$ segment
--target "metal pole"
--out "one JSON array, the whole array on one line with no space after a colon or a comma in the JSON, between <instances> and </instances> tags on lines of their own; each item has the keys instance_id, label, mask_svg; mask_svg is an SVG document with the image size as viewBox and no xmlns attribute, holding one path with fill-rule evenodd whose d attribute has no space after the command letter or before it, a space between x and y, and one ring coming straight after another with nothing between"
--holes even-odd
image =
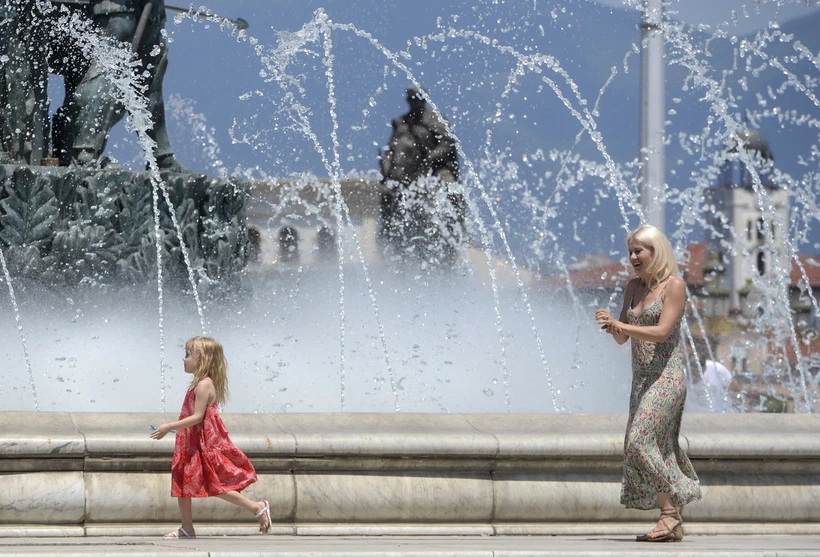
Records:
<instances>
[{"instance_id":1,"label":"metal pole","mask_svg":"<svg viewBox=\"0 0 820 557\"><path fill-rule=\"evenodd\" d=\"M644 10L641 25L642 44L641 65L640 148L641 172L640 180L641 200L647 223L655 226L661 230L665 231L665 203L664 194L665 186L664 157L665 87L664 34L662 29L663 17L663 0L644 0Z\"/></svg>"}]
</instances>

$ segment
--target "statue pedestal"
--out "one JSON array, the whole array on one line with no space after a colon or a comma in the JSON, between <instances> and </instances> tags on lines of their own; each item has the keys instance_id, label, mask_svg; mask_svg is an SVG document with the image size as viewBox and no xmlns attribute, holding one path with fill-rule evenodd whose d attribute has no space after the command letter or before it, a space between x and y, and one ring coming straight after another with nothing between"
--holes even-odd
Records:
<instances>
[{"instance_id":1,"label":"statue pedestal","mask_svg":"<svg viewBox=\"0 0 820 557\"><path fill-rule=\"evenodd\" d=\"M154 192L156 188L160 248L164 282L186 288L191 287L180 241L181 236L195 275L216 283L233 280L245 268L247 247L246 200L249 187L247 183L198 175L162 173L163 182L154 187L150 173L119 170L91 170L61 167L0 165L0 243L12 277L16 279L36 279L38 284L71 286L86 282L97 284L130 284L157 279L157 230L155 222ZM172 207L178 226L174 224L163 188Z\"/></svg>"}]
</instances>

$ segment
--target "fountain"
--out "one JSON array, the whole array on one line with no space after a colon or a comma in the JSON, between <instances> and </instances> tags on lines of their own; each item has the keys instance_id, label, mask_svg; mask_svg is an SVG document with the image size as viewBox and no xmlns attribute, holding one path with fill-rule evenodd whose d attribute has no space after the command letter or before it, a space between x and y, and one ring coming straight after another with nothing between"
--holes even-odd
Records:
<instances>
[{"instance_id":1,"label":"fountain","mask_svg":"<svg viewBox=\"0 0 820 557\"><path fill-rule=\"evenodd\" d=\"M182 161L213 176L227 203L234 197L246 204L236 210L239 230L245 218L259 232L259 260L234 271L225 284L186 248L206 240L178 245L176 284L163 281L161 271L123 285L72 265L77 280L55 286L18 274L27 258L9 256L2 283L10 295L0 301L0 328L4 342L3 409L13 416L36 409L73 414L61 432L75 445L71 427L88 435L77 459L100 458L92 492L104 493L117 466L101 462L117 452L117 435L132 440L144 459L121 468L161 471L169 450L144 444L145 429L107 413L174 411L186 387L178 350L186 338L204 331L224 342L231 367L231 399L225 408L245 428L250 453L264 460L267 486L285 492L282 461L299 456L306 471L319 470L322 455L368 455L366 470L382 470L373 458L372 433L382 427L374 454L417 459L421 476L449 471L437 480L484 481L457 471L472 454L510 465L509 490L552 484L572 458L585 463L583 482L616 476L621 425L606 415L626 412L630 355L601 337L591 317L596 306L617 307L624 282L623 237L644 217L638 189L637 78L640 49L633 11L544 1L511 5L487 1L467 10L441 2L442 17L415 36L398 40L328 9L313 9L286 32L271 34L259 13L246 30L204 8L177 15L168 25L175 67L200 46L202 32L216 45L210 64L226 74L205 84L189 75L180 79L216 98L219 108L209 108L207 98L173 92L174 69L169 72L169 131ZM818 312L811 257L818 249L814 185L817 181L817 50L814 34L800 34L799 23L768 26L755 35L735 36L730 22L711 30L665 21L668 99L666 224L691 281L687 344L706 339L706 350L744 374L743 362L765 354L733 410L768 410L772 398L794 412L814 412L817 393L816 358L809 316ZM399 113L406 86L420 87L457 141L469 239L450 269L383 255L377 242L377 158L390 133L383 125ZM746 246L711 196L727 163L746 170L744 188L757 206L759 243ZM142 171L148 159L147 192L178 208L173 192L190 189L159 171L144 140L147 122L132 119L140 139L116 130L109 143L112 159ZM718 478L720 458L760 461L708 441L712 416L691 418L696 460ZM751 272L742 297L723 293L719 281L724 257L754 262L760 252L768 255L769 272ZM739 430L753 422L761 446L784 428L804 436L811 429L776 417L717 416ZM354 433L355 443L330 448L301 435L315 425ZM764 171L750 137L760 127L771 139L777 165ZM812 449L783 437L776 454L803 459ZM190 220L152 215L179 239ZM771 199L774 191L789 193L787 218ZM609 505L596 520L632 520ZM406 413L391 418L328 414L338 412ZM611 29L605 56L600 45L582 46ZM392 446L389 434L418 442L409 449ZM539 473L527 467L546 454L552 461ZM732 305L731 323L717 315L723 300ZM529 515L523 506L505 516L513 523ZM696 358L691 359L693 398L698 391ZM808 521L803 508L780 520ZM726 520L764 520L750 511ZM138 100L122 99L133 114L140 114ZM321 511L294 514L321 523ZM84 261L93 260L97 242L89 242ZM704 507L704 522L721 513ZM539 446L544 429L556 430ZM134 521L123 513L108 521ZM190 151L181 137L196 138ZM739 333L744 342L723 343ZM562 520L549 512L538 520ZM790 306L806 314L793 319ZM565 412L584 413L575 422ZM417 412L442 414L419 419Z\"/></svg>"},{"instance_id":2,"label":"fountain","mask_svg":"<svg viewBox=\"0 0 820 557\"><path fill-rule=\"evenodd\" d=\"M262 231L263 261L243 272L241 291L255 294L199 303L166 283L160 340L149 287L140 294L107 287L98 270L111 256L58 266L60 278L73 280L70 294L19 287L21 327L38 339L38 349L27 356L11 343L5 352L14 369L31 369L32 379L15 373L4 379L14 395L3 403L8 410L33 409L32 380L46 410L117 410L116 391L134 392L122 410L164 409L166 386L179 393L185 383L167 350L203 329L225 341L236 373L242 374L229 410L246 412L359 410L478 411L624 410L624 398L597 400L590 384L609 392L625 392L617 370L601 373L597 361L617 361L627 368L623 352L594 341L587 303L617 304L611 279L575 289L572 275L590 264L589 253L616 260L622 253L622 231L635 225L642 214L635 184L635 149L606 139L625 123L611 102L635 102L619 90L635 82L637 60L631 35L610 67L584 59L579 74L556 57L533 50L539 41L571 44L583 35L570 26L575 17L557 4L535 3L503 16L520 26L504 40L478 28L497 9L439 20L434 31L407 44L384 44L364 30L317 12L298 32L279 36L279 45L205 11L178 16L168 27L181 59L189 53L191 32L213 34L221 49L259 69L259 77L225 81L238 87L215 96L238 99L230 123L231 153L223 152L211 121L226 110L199 111L195 103L173 93L168 101L172 132L195 137L201 152L190 151L184 138L173 141L201 169L219 177L242 176L218 187L249 187L250 220ZM813 103L812 89L798 84L799 67L811 71L811 47L773 27L753 41L732 43L730 22L714 34L668 24L670 176L666 196L669 227L682 256L713 227L707 198L732 137L776 119L799 135L811 126L811 110L783 116L758 97L753 80L769 83L765 68L787 77L782 94ZM393 107L408 82L428 87L431 105L442 112L459 140L475 255L464 254L458 273L469 278L454 282L424 270L394 270L375 255L366 193L375 187L373 144L385 144L388 134L378 126L402 110ZM170 281L204 295L222 262L206 266L199 253L216 234L205 232L186 250L171 247L163 260L177 262ZM792 212L804 216L783 249L814 252L810 196L797 191ZM779 183L812 183L797 161L811 161L810 134L801 153L777 155ZM328 230L349 257L342 266L311 264L318 229ZM281 228L295 226L301 236L302 261L276 261ZM114 132L111 154L123 165L145 150L130 135ZM785 374L796 391L815 389L808 352ZM765 315L750 326L761 331L776 322L777 342L804 343L786 320ZM735 87L724 86L712 75L729 56L744 57L749 69L734 70ZM160 360L124 358L112 348L126 321L134 354L160 353ZM515 138L534 135L547 117L553 130L571 129L543 145ZM480 52L492 78L476 77L473 60L461 69L465 49ZM356 52L372 69L355 78L346 71L347 52ZM135 231L131 251L145 260L135 266L145 268L157 260ZM781 41L795 46L787 67L766 57ZM365 192L359 207L334 207L334 193ZM590 28L609 17L606 9L591 7L583 15ZM13 281L27 268L13 249L8 255ZM207 217L207 207L181 213L178 227L191 227L186 219ZM711 301L708 290L693 284L693 305ZM165 236L177 237L170 215L161 221ZM704 322L693 315L689 328L702 337ZM484 274L499 262L510 278ZM138 298L136 310L118 302L122 295ZM708 44L713 60L697 56L700 43ZM7 332L19 327L11 312L5 312ZM172 179L169 190L187 190L191 184ZM405 323L407 305L417 305L412 325ZM468 396L460 390L466 376L474 379ZM481 110L487 96L496 98L493 111ZM28 263L29 272L41 277L49 271ZM261 379L267 388L259 391L245 374ZM632 25L632 15L617 10L613 15ZM50 189L77 190L71 180ZM240 203L226 220L242 219ZM76 245L64 256L92 251ZM290 186L272 187L276 179L287 179ZM785 295L772 286L769 300ZM316 342L307 352L298 342ZM332 176L328 184L310 176ZM775 365L767 374L782 375Z\"/></svg>"}]
</instances>

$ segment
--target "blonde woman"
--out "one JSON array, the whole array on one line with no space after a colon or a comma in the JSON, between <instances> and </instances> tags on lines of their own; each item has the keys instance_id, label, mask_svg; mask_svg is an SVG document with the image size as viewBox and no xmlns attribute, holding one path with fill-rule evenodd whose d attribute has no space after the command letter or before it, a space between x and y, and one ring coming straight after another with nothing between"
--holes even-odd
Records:
<instances>
[{"instance_id":1,"label":"blonde woman","mask_svg":"<svg viewBox=\"0 0 820 557\"><path fill-rule=\"evenodd\" d=\"M624 446L624 466L621 495L621 501L627 508L660 509L660 518L651 532L637 537L637 541L656 542L679 541L683 538L682 520L677 508L701 498L701 491L696 473L678 441L686 393L686 384L681 356L680 330L686 299L685 283L677 276L678 272L670 242L662 232L653 226L642 226L629 234L627 240L629 262L637 276L628 283L620 316L617 321L606 309L596 311L596 322L621 345L631 338L632 350L632 384L628 421Z\"/></svg>"}]
</instances>

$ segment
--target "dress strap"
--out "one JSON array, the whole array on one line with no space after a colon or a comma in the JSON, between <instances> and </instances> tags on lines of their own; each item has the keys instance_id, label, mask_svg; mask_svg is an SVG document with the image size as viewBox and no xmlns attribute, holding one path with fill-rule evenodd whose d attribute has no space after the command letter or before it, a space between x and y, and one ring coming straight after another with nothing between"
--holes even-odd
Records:
<instances>
[{"instance_id":1,"label":"dress strap","mask_svg":"<svg viewBox=\"0 0 820 557\"><path fill-rule=\"evenodd\" d=\"M658 292L657 298L660 298L662 301L666 289L669 283L669 279L671 278L671 275L664 280L668 281L666 283L659 293Z\"/></svg>"},{"instance_id":2,"label":"dress strap","mask_svg":"<svg viewBox=\"0 0 820 557\"><path fill-rule=\"evenodd\" d=\"M637 285L636 285L633 290L632 293L629 303L629 308L632 309L634 308L634 297L635 293L637 290Z\"/></svg>"}]
</instances>

